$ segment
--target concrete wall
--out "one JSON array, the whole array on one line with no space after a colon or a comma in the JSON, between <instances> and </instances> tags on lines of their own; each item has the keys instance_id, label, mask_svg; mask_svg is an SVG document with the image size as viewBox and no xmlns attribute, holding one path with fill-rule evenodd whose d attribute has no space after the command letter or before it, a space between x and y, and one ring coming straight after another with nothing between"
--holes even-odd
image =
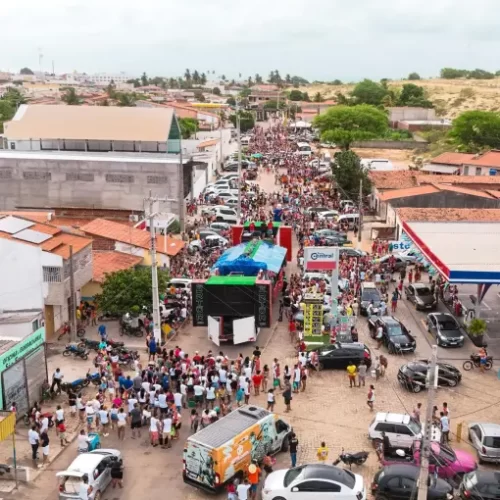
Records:
<instances>
[{"instance_id":1,"label":"concrete wall","mask_svg":"<svg viewBox=\"0 0 500 500\"><path fill-rule=\"evenodd\" d=\"M436 118L435 110L431 109L416 107L394 107L389 109L389 121L392 122L410 120L435 120Z\"/></svg>"},{"instance_id":2,"label":"concrete wall","mask_svg":"<svg viewBox=\"0 0 500 500\"><path fill-rule=\"evenodd\" d=\"M50 140L42 140L38 139L24 140L11 140L6 137L7 143L7 149L19 151L71 151L108 152L112 151L119 152L157 152L161 153L167 151L167 143L155 142L137 142L115 141L90 141Z\"/></svg>"},{"instance_id":3,"label":"concrete wall","mask_svg":"<svg viewBox=\"0 0 500 500\"><path fill-rule=\"evenodd\" d=\"M37 317L34 317L30 320L24 322L14 323L4 323L0 324L0 333L3 338L8 338L21 340L35 331L33 328L33 322L38 319L40 325L43 319L41 312Z\"/></svg>"},{"instance_id":4,"label":"concrete wall","mask_svg":"<svg viewBox=\"0 0 500 500\"><path fill-rule=\"evenodd\" d=\"M44 290L42 268L42 250L38 247L1 238L0 243L0 309L4 310L43 309L44 305Z\"/></svg>"},{"instance_id":5,"label":"concrete wall","mask_svg":"<svg viewBox=\"0 0 500 500\"><path fill-rule=\"evenodd\" d=\"M486 176L490 176L490 167L478 167L474 165L465 165L461 167L460 168L460 175L471 176L481 175ZM497 174L498 176L498 170L496 170L497 172L496 176Z\"/></svg>"},{"instance_id":6,"label":"concrete wall","mask_svg":"<svg viewBox=\"0 0 500 500\"><path fill-rule=\"evenodd\" d=\"M402 150L410 149L419 149L423 150L427 149L428 144L427 142L411 141L390 141L375 140L371 141L364 141L354 142L350 147L359 148L384 149L404 149Z\"/></svg>"},{"instance_id":7,"label":"concrete wall","mask_svg":"<svg viewBox=\"0 0 500 500\"><path fill-rule=\"evenodd\" d=\"M146 163L127 161L127 156L121 161L104 161L77 159L62 159L31 159L0 158L0 210L10 210L20 207L50 208L55 207L76 207L100 209L117 209L143 211L143 198L151 191L153 196L157 195L162 197L179 198L179 166L174 163L159 162L155 163L150 162ZM169 209L178 215L178 206L173 202ZM189 165L184 165L184 170L190 169Z\"/></svg>"}]
</instances>

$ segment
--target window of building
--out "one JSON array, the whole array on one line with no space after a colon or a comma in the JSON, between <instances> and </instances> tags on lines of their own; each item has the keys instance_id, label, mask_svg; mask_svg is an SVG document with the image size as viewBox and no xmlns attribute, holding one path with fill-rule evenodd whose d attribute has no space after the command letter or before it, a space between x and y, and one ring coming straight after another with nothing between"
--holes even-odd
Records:
<instances>
[{"instance_id":1,"label":"window of building","mask_svg":"<svg viewBox=\"0 0 500 500\"><path fill-rule=\"evenodd\" d=\"M469 166L464 166L464 170L463 171L465 176L469 175Z\"/></svg>"},{"instance_id":2,"label":"window of building","mask_svg":"<svg viewBox=\"0 0 500 500\"><path fill-rule=\"evenodd\" d=\"M23 179L26 180L46 181L50 181L51 179L51 174L50 172L42 171L27 171L23 172Z\"/></svg>"},{"instance_id":3,"label":"window of building","mask_svg":"<svg viewBox=\"0 0 500 500\"><path fill-rule=\"evenodd\" d=\"M60 283L62 280L62 276L61 271L63 270L59 267L47 266L43 266L43 281L47 283Z\"/></svg>"},{"instance_id":4,"label":"window of building","mask_svg":"<svg viewBox=\"0 0 500 500\"><path fill-rule=\"evenodd\" d=\"M481 167L476 167L475 171L475 175L478 176L480 176L482 174L482 170Z\"/></svg>"},{"instance_id":5,"label":"window of building","mask_svg":"<svg viewBox=\"0 0 500 500\"><path fill-rule=\"evenodd\" d=\"M15 150L16 148L16 144L15 142L11 142L10 144L10 148L11 150Z\"/></svg>"},{"instance_id":6,"label":"window of building","mask_svg":"<svg viewBox=\"0 0 500 500\"><path fill-rule=\"evenodd\" d=\"M82 173L72 172L66 174L66 181L70 181L94 182L94 174L90 173Z\"/></svg>"},{"instance_id":7,"label":"window of building","mask_svg":"<svg viewBox=\"0 0 500 500\"><path fill-rule=\"evenodd\" d=\"M148 175L147 178L147 183L150 184L167 184L168 182L168 177L166 176L162 176Z\"/></svg>"},{"instance_id":8,"label":"window of building","mask_svg":"<svg viewBox=\"0 0 500 500\"><path fill-rule=\"evenodd\" d=\"M106 182L113 183L134 183L134 177L133 175L121 174L106 174L105 179L106 177Z\"/></svg>"},{"instance_id":9,"label":"window of building","mask_svg":"<svg viewBox=\"0 0 500 500\"><path fill-rule=\"evenodd\" d=\"M32 332L36 332L40 327L40 323L38 319L37 319L32 322Z\"/></svg>"}]
</instances>

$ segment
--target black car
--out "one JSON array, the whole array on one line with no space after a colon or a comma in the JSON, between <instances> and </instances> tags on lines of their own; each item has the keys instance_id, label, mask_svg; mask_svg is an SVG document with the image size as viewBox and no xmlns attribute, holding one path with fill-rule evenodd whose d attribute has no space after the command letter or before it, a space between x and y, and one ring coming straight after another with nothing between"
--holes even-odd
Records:
<instances>
[{"instance_id":1,"label":"black car","mask_svg":"<svg viewBox=\"0 0 500 500\"><path fill-rule=\"evenodd\" d=\"M427 328L428 332L434 335L438 346L449 347L453 346L460 347L464 346L464 336L460 326L454 316L448 313L432 313L427 316Z\"/></svg>"},{"instance_id":2,"label":"black car","mask_svg":"<svg viewBox=\"0 0 500 500\"><path fill-rule=\"evenodd\" d=\"M459 495L462 500L496 500L500 499L500 476L498 472L482 470L478 470L465 474L459 489Z\"/></svg>"},{"instance_id":3,"label":"black car","mask_svg":"<svg viewBox=\"0 0 500 500\"><path fill-rule=\"evenodd\" d=\"M378 328L382 326L382 342L387 348L390 354L410 352L414 352L416 348L416 341L407 328L398 320L392 316L372 316L368 322L369 331L372 338L376 338Z\"/></svg>"},{"instance_id":4,"label":"black car","mask_svg":"<svg viewBox=\"0 0 500 500\"><path fill-rule=\"evenodd\" d=\"M341 247L345 245L352 245L352 241L339 237L326 237L325 236L324 241L325 246L337 246Z\"/></svg>"},{"instance_id":5,"label":"black car","mask_svg":"<svg viewBox=\"0 0 500 500\"><path fill-rule=\"evenodd\" d=\"M432 292L430 288L426 284L422 283L414 283L405 287L405 293L406 299L413 303L416 310L430 310L435 309L437 305L437 301L436 297Z\"/></svg>"},{"instance_id":6,"label":"black car","mask_svg":"<svg viewBox=\"0 0 500 500\"><path fill-rule=\"evenodd\" d=\"M371 490L376 500L415 500L418 489L417 484L420 470L418 466L407 464L401 464L387 466L377 472L374 477L371 487ZM453 488L448 482L440 478L430 477L430 484L428 485L427 500L448 500L452 498Z\"/></svg>"},{"instance_id":7,"label":"black car","mask_svg":"<svg viewBox=\"0 0 500 500\"><path fill-rule=\"evenodd\" d=\"M399 382L408 390L417 393L426 388L427 374L430 366L430 362L426 360L420 360L402 365L399 370L397 377ZM441 363L437 363L438 369L438 376L437 385L440 387L454 387L460 382L462 377L460 371L452 365Z\"/></svg>"},{"instance_id":8,"label":"black car","mask_svg":"<svg viewBox=\"0 0 500 500\"><path fill-rule=\"evenodd\" d=\"M366 256L366 252L353 248L345 247L347 248L340 248L339 251L339 255L341 256L345 255L348 257L355 257L357 258Z\"/></svg>"},{"instance_id":9,"label":"black car","mask_svg":"<svg viewBox=\"0 0 500 500\"><path fill-rule=\"evenodd\" d=\"M368 314L367 307L373 302L374 308L378 309L382 301L382 297L379 291L375 286L371 287L366 286L366 284L362 284L359 300L360 308L360 315L367 316Z\"/></svg>"},{"instance_id":10,"label":"black car","mask_svg":"<svg viewBox=\"0 0 500 500\"><path fill-rule=\"evenodd\" d=\"M369 348L362 343L336 343L334 344L322 346L318 351L318 358L320 366L320 369L345 369L351 361L358 366L363 359L368 368L371 366L371 354Z\"/></svg>"}]
</instances>

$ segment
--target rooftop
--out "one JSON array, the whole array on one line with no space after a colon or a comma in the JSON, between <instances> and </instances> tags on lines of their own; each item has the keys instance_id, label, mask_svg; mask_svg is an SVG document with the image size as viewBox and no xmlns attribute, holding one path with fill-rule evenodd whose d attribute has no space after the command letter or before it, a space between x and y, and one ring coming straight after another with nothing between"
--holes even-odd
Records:
<instances>
[{"instance_id":1,"label":"rooftop","mask_svg":"<svg viewBox=\"0 0 500 500\"><path fill-rule=\"evenodd\" d=\"M437 208L400 208L396 210L400 220L408 222L500 222L500 209L455 209L449 208L445 209Z\"/></svg>"},{"instance_id":2,"label":"rooftop","mask_svg":"<svg viewBox=\"0 0 500 500\"><path fill-rule=\"evenodd\" d=\"M493 150L477 156L474 159L463 162L469 165L489 167L494 168L500 168L500 150Z\"/></svg>"},{"instance_id":3,"label":"rooftop","mask_svg":"<svg viewBox=\"0 0 500 500\"><path fill-rule=\"evenodd\" d=\"M472 159L477 155L472 154L452 152L446 152L431 159L431 163L436 164L450 165L461 166L465 162Z\"/></svg>"},{"instance_id":4,"label":"rooftop","mask_svg":"<svg viewBox=\"0 0 500 500\"><path fill-rule=\"evenodd\" d=\"M388 201L394 199L402 198L435 193L440 191L438 188L432 185L425 185L423 186L412 187L406 188L389 190L384 192L379 195L379 199L382 201Z\"/></svg>"},{"instance_id":5,"label":"rooftop","mask_svg":"<svg viewBox=\"0 0 500 500\"><path fill-rule=\"evenodd\" d=\"M500 283L500 222L407 222L403 221L404 230L423 254L434 266L441 273L452 283Z\"/></svg>"},{"instance_id":6,"label":"rooftop","mask_svg":"<svg viewBox=\"0 0 500 500\"><path fill-rule=\"evenodd\" d=\"M100 140L165 142L168 137L174 113L172 109L166 108L118 107L91 106L43 105L21 105L13 119L3 125L6 138L17 140L35 139Z\"/></svg>"},{"instance_id":7,"label":"rooftop","mask_svg":"<svg viewBox=\"0 0 500 500\"><path fill-rule=\"evenodd\" d=\"M111 273L132 268L142 262L142 257L135 256L119 252L111 251L92 251L93 259L93 281L100 283L104 282L105 274L107 273Z\"/></svg>"}]
</instances>

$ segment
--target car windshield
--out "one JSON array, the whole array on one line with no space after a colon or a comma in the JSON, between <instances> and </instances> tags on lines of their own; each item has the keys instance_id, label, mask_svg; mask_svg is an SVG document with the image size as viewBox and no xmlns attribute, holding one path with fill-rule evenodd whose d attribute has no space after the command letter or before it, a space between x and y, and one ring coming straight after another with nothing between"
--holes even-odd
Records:
<instances>
[{"instance_id":1,"label":"car windshield","mask_svg":"<svg viewBox=\"0 0 500 500\"><path fill-rule=\"evenodd\" d=\"M421 432L421 426L418 422L411 418L408 424L408 428L411 430L414 435L420 434Z\"/></svg>"},{"instance_id":2,"label":"car windshield","mask_svg":"<svg viewBox=\"0 0 500 500\"><path fill-rule=\"evenodd\" d=\"M424 287L420 288L416 288L416 294L419 296L427 296L432 295L431 290L427 287Z\"/></svg>"},{"instance_id":3,"label":"car windshield","mask_svg":"<svg viewBox=\"0 0 500 500\"><path fill-rule=\"evenodd\" d=\"M483 445L490 448L500 448L500 437L492 436L485 436Z\"/></svg>"},{"instance_id":4,"label":"car windshield","mask_svg":"<svg viewBox=\"0 0 500 500\"><path fill-rule=\"evenodd\" d=\"M302 472L303 471L303 467L298 467L296 468L290 469L286 474L284 478L284 487L288 487Z\"/></svg>"},{"instance_id":5,"label":"car windshield","mask_svg":"<svg viewBox=\"0 0 500 500\"><path fill-rule=\"evenodd\" d=\"M458 326L456 322L452 319L448 319L444 320L441 320L437 323L439 323L439 328L444 331L449 330L454 330L458 329Z\"/></svg>"},{"instance_id":6,"label":"car windshield","mask_svg":"<svg viewBox=\"0 0 500 500\"><path fill-rule=\"evenodd\" d=\"M406 375L410 377L411 377L414 375L414 371L407 365L403 365L401 368L401 372Z\"/></svg>"},{"instance_id":7,"label":"car windshield","mask_svg":"<svg viewBox=\"0 0 500 500\"><path fill-rule=\"evenodd\" d=\"M369 301L379 302L380 300L380 295L378 291L373 289L369 289L371 290L364 290L362 296L362 301L371 302Z\"/></svg>"},{"instance_id":8,"label":"car windshield","mask_svg":"<svg viewBox=\"0 0 500 500\"><path fill-rule=\"evenodd\" d=\"M390 324L388 325L387 326L387 332L389 337L404 335L403 334L400 324Z\"/></svg>"}]
</instances>

